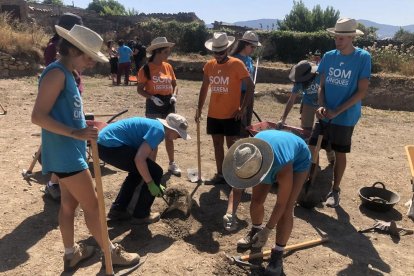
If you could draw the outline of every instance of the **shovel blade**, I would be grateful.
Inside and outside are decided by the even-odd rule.
[[[193,183],[195,183],[201,180],[202,179],[199,179],[198,173],[198,169],[194,168],[191,168],[187,169],[187,176],[189,181]]]

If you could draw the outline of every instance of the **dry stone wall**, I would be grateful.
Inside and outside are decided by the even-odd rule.
[[[35,69],[39,66],[36,64],[34,64],[24,60],[17,59],[6,53],[0,52],[0,78],[6,78],[20,76],[24,76],[33,74],[36,70]]]

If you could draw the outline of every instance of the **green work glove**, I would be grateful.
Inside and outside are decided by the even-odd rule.
[[[163,195],[165,188],[164,186],[160,185],[159,186],[155,184],[155,183],[153,180],[146,185],[148,185],[148,189],[150,192],[152,196],[157,197],[161,197]]]

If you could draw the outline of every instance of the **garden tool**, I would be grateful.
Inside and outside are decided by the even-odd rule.
[[[201,150],[200,131],[200,120],[198,120],[197,123],[197,165],[198,165],[197,169],[193,168],[191,168],[187,169],[188,177],[189,181],[194,183],[198,182],[198,185],[201,185],[203,181],[201,175]]]
[[[414,145],[407,145],[405,147],[407,155],[409,167],[410,167],[411,175],[411,182],[413,194],[411,201],[409,204],[408,212],[407,213],[408,217],[414,220]]]
[[[380,220],[375,220],[375,222],[372,227],[357,231],[360,233],[366,233],[371,231],[375,231],[377,232],[390,234],[392,236],[400,237],[400,235],[406,235],[413,234],[414,232],[413,230],[403,228],[397,225],[395,221],[393,220],[389,222],[384,221]]]
[[[231,264],[233,264],[254,267],[259,267],[255,265],[248,262],[255,259],[256,259],[270,256],[271,252],[271,248],[262,252],[250,254],[249,255],[237,256],[231,256],[225,253],[225,257],[227,261]],[[328,236],[324,236],[324,237],[296,244],[286,246],[284,251],[293,250],[297,250],[321,244],[329,240]]]

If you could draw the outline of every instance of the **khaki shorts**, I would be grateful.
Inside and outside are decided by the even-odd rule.
[[[317,109],[317,107],[305,104],[302,105],[301,114],[301,127],[304,129],[312,129],[314,124],[315,117],[315,113]]]

